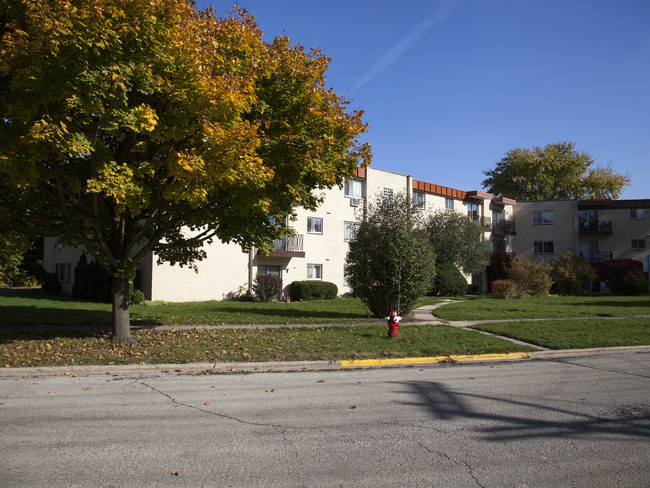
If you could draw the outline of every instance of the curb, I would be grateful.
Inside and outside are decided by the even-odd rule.
[[[6,368],[0,370],[0,379],[22,376],[59,376],[107,374],[118,373],[122,375],[171,374],[188,375],[215,374],[244,374],[278,372],[339,371],[391,367],[407,367],[415,365],[426,365],[433,366],[463,363],[504,362],[527,360],[553,360],[577,357],[629,354],[650,353],[650,346],[633,346],[629,347],[620,347],[527,352],[517,353],[473,355],[453,355],[430,357],[358,360],[273,362],[192,363],[182,364],[134,365],[109,365]]]

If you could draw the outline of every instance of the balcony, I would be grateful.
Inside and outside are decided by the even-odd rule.
[[[303,235],[300,234],[293,237],[286,237],[274,240],[275,251],[272,253],[265,256],[269,257],[305,257],[305,253],[303,249]]]
[[[515,226],[515,220],[500,220],[493,223],[493,233],[497,235],[516,235]]]
[[[479,227],[485,230],[491,230],[492,226],[492,218],[490,217],[482,216],[470,216],[471,220]]]
[[[612,234],[612,221],[591,221],[585,220],[579,222],[579,234],[584,235],[607,235]]]
[[[586,256],[581,253],[580,255],[583,261],[592,264],[597,264],[612,260],[613,258],[613,252],[599,252],[601,253],[596,253]]]

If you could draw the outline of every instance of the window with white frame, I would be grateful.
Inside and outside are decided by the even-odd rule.
[[[467,213],[470,218],[474,221],[478,221],[479,217],[479,205],[475,203],[469,203],[468,201],[467,206]]]
[[[631,244],[632,249],[637,250],[642,250],[646,249],[646,244],[645,239],[633,239],[631,242],[632,246]]]
[[[413,206],[418,209],[424,210],[426,207],[425,193],[421,192],[414,191],[413,194]]]
[[[307,222],[307,232],[311,234],[323,234],[323,219],[315,217],[308,217]]]
[[[545,225],[554,224],[554,211],[532,211],[533,219],[533,225]]]
[[[307,264],[307,280],[321,280],[322,278],[322,265],[320,264]]]
[[[645,217],[645,209],[639,208],[634,208],[630,209],[630,217],[633,219],[644,219]]]
[[[445,208],[448,210],[453,210],[454,208],[454,199],[452,198],[445,198]]]
[[[356,235],[361,223],[355,222],[344,221],[344,241],[348,242],[354,240]]]
[[[384,201],[388,202],[392,202],[393,198],[393,189],[391,188],[384,187],[383,191],[383,195]]]
[[[534,241],[534,254],[538,255],[547,254],[554,254],[554,241]]]
[[[71,263],[56,263],[56,271],[58,278],[61,283],[71,283]]]
[[[344,196],[357,199],[363,199],[363,181],[359,180],[346,180],[344,187]]]
[[[344,286],[350,286],[348,273],[349,267],[344,265],[344,271],[343,282]]]

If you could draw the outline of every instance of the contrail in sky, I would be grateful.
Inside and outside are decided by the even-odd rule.
[[[440,0],[436,9],[433,13],[422,22],[413,27],[410,33],[400,41],[391,49],[380,57],[374,64],[361,78],[354,86],[350,92],[353,92],[377,76],[386,69],[410,48],[416,44],[434,27],[442,23],[449,15],[455,0]]]

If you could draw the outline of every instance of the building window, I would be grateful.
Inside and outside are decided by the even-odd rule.
[[[383,197],[386,202],[392,202],[393,198],[393,190],[394,189],[385,187],[383,190]]]
[[[478,204],[471,203],[467,203],[467,213],[470,218],[475,222],[479,220],[479,208]]]
[[[58,278],[61,283],[71,283],[71,263],[56,263],[56,271]]]
[[[314,217],[308,217],[307,224],[307,232],[311,234],[323,234],[323,219]]]
[[[419,192],[415,192],[414,190],[413,195],[413,206],[418,209],[424,210],[426,208],[425,193]]]
[[[533,219],[533,225],[545,225],[554,224],[554,211],[532,211]]]
[[[534,254],[554,254],[554,245],[553,241],[534,241]]]
[[[348,242],[354,240],[357,232],[360,226],[360,224],[356,222],[352,222],[344,221],[344,241]]]
[[[257,268],[257,274],[264,275],[268,275],[281,276],[281,266],[279,265],[258,265]]]
[[[643,209],[638,209],[632,208],[634,209],[630,209],[630,217],[633,219],[644,219],[645,217],[645,210]]]
[[[363,197],[363,182],[359,180],[347,180],[344,186],[344,195],[351,198],[362,199]]]
[[[310,280],[321,280],[322,278],[322,265],[320,264],[307,264],[307,279]]]
[[[454,200],[451,198],[445,198],[445,208],[449,210],[453,210],[454,208]]]
[[[637,250],[642,250],[646,249],[646,244],[645,239],[634,239],[630,242],[632,243],[631,248]]]

